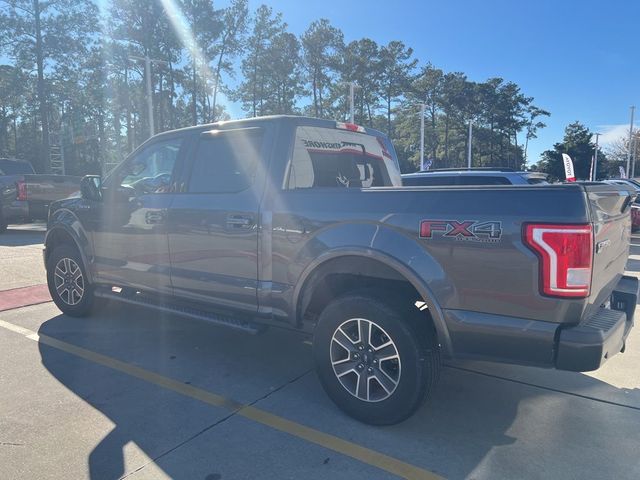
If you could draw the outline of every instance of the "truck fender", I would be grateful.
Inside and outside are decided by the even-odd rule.
[[[59,242],[61,237],[70,239],[78,251],[86,268],[85,267],[89,282],[93,282],[93,275],[89,259],[93,257],[93,251],[91,242],[77,217],[74,213],[67,209],[59,209],[49,218],[48,227],[44,242],[45,249],[44,253],[45,269],[48,258],[52,250],[51,246],[52,242]]]
[[[328,262],[339,258],[354,257],[361,257],[377,261],[395,271],[398,275],[406,280],[414,287],[428,307],[444,354],[449,356],[452,352],[452,345],[448,329],[445,322],[443,313],[432,291],[427,284],[424,278],[410,267],[410,262],[404,261],[382,251],[362,246],[358,247],[351,246],[332,249],[319,256],[305,268],[294,290],[293,297],[294,318],[299,319],[302,314],[302,304],[304,291],[308,287],[314,288],[314,274],[322,270]],[[328,273],[323,272],[323,276]]]

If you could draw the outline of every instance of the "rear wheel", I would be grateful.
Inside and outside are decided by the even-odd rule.
[[[90,313],[94,300],[93,289],[87,278],[86,269],[76,248],[66,245],[59,245],[53,250],[47,264],[47,278],[48,288],[54,302],[62,312],[71,316],[84,316]]]
[[[332,400],[346,413],[363,422],[376,425],[395,424],[407,418],[416,411],[432,390],[440,367],[438,349],[435,338],[425,318],[419,318],[416,308],[406,308],[379,300],[384,294],[368,292],[345,296],[332,301],[321,314],[315,331],[313,346],[316,369],[323,387]]]

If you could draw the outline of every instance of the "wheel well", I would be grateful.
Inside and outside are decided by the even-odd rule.
[[[62,244],[66,244],[71,245],[75,248],[77,248],[76,242],[70,234],[61,228],[57,228],[49,233],[46,240],[45,247],[46,245],[45,261],[48,261],[49,257],[53,251],[56,247]]]
[[[412,283],[394,269],[380,261],[365,257],[347,256],[330,260],[324,263],[313,272],[307,280],[299,297],[298,307],[299,319],[314,323],[326,305],[334,298],[362,290],[373,290],[385,292],[386,297],[392,300],[395,305],[406,306],[408,312],[413,308],[423,313],[434,332],[436,332],[432,317],[426,305],[425,300]]]

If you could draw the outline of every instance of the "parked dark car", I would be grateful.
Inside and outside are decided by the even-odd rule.
[[[0,164],[0,233],[6,230],[8,224],[29,223],[35,220],[46,220],[49,206],[53,201],[65,198],[79,191],[81,178],[72,176],[35,174],[33,167],[29,162],[2,158]]]
[[[392,424],[410,416],[434,388],[442,356],[478,358],[578,371],[593,370],[622,350],[632,325],[638,292],[638,279],[623,275],[629,250],[631,191],[622,186],[599,184],[402,187],[396,156],[390,141],[380,132],[350,124],[300,117],[279,116],[213,124],[164,133],[149,139],[106,178],[84,177],[80,197],[53,202],[50,211],[44,254],[49,289],[57,306],[68,315],[88,315],[97,300],[110,299],[256,333],[269,326],[300,330],[313,335],[313,355],[318,375],[327,394],[348,414],[371,424]]]
[[[436,186],[459,185],[525,185],[544,184],[548,183],[546,174],[539,172],[534,172],[516,171],[512,169],[490,168],[473,168],[469,169],[437,169],[402,175],[403,185],[408,186]]]

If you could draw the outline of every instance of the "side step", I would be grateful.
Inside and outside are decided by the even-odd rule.
[[[141,293],[129,294],[117,293],[105,288],[97,288],[94,294],[98,297],[123,303],[150,308],[155,310],[185,317],[197,320],[205,321],[216,325],[228,327],[248,333],[253,334],[262,333],[267,327],[258,325],[246,320],[236,317],[208,312],[185,306],[166,303],[158,303],[157,299],[152,298]]]

